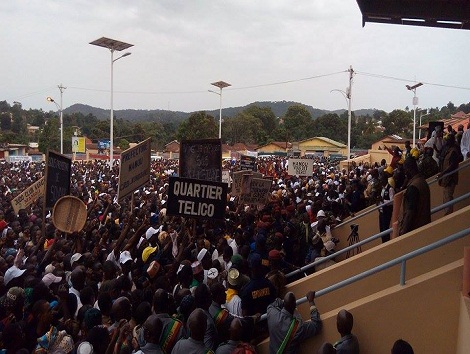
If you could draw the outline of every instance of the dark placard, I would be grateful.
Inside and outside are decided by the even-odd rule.
[[[185,178],[189,178],[207,181],[221,182],[222,178],[222,149],[220,139],[207,139],[203,140],[183,140],[181,143],[180,156],[179,175]]]
[[[121,160],[119,177],[118,200],[119,201],[132,193],[149,182],[150,178],[151,147],[151,139],[149,138],[133,147],[128,149],[121,154]]]
[[[244,155],[242,155],[240,159],[240,168],[241,170],[245,170],[256,171],[256,157]]]
[[[71,163],[72,163],[71,159],[63,155],[50,151],[48,151],[46,163],[46,186],[45,190],[46,198],[46,208],[53,208],[58,199],[62,197],[70,194]]]
[[[167,215],[200,218],[205,218],[224,219],[227,196],[227,184],[220,182],[206,181],[177,177],[170,177],[169,184],[167,207]]]

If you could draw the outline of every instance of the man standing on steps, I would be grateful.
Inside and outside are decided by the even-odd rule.
[[[292,292],[288,292],[285,296],[283,301],[279,298],[269,305],[267,311],[267,319],[269,330],[270,339],[269,354],[282,354],[297,353],[301,342],[319,333],[322,327],[320,316],[314,302],[315,296],[315,292],[309,291],[306,296],[310,306],[311,321],[304,322],[299,314],[296,310],[296,297]]]
[[[437,176],[439,180],[438,182],[441,187],[443,187],[443,203],[453,200],[454,191],[458,183],[458,171],[457,171],[459,164],[462,155],[460,151],[460,147],[455,143],[455,138],[454,134],[450,133],[446,137],[445,141],[446,145],[445,155],[443,158],[443,164],[441,173]],[[453,212],[453,206],[447,207],[445,215],[447,215]],[[448,176],[442,177],[444,175],[451,173],[452,171],[456,171]]]
[[[430,189],[425,179],[419,172],[416,160],[411,156],[404,161],[404,171],[408,181],[404,195],[400,211],[399,226],[399,235],[402,235],[427,224],[431,222],[430,201]]]

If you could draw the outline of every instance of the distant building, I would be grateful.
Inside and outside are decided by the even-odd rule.
[[[325,137],[314,137],[312,138],[306,139],[298,143],[298,149],[300,153],[300,156],[314,156],[335,157],[339,158],[343,156],[347,156],[347,145]]]
[[[263,145],[259,146],[255,149],[258,153],[258,155],[275,155],[286,156],[289,151],[291,151],[292,147],[292,143],[284,141],[282,142],[276,141]]]

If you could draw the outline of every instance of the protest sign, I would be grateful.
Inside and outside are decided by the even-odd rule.
[[[70,194],[70,189],[71,167],[72,161],[68,157],[48,150],[47,156],[46,171],[46,185],[45,189],[46,197],[46,208],[52,208],[57,201],[59,199],[63,196]]]
[[[260,173],[248,171],[244,170],[245,171],[238,171],[233,173],[232,188],[231,195],[233,196],[237,196],[241,195],[242,191],[242,185],[243,175],[251,174],[254,178],[262,178],[262,174]]]
[[[288,161],[288,174],[291,176],[311,176],[313,172],[313,160],[311,159],[300,159],[290,158]]]
[[[224,219],[227,199],[227,184],[220,182],[206,181],[177,177],[170,177],[169,184],[167,207],[167,215],[174,216],[193,217],[202,218]]]
[[[150,165],[151,147],[150,145],[151,139],[149,138],[135,146],[124,151],[121,155],[121,160],[119,177],[118,200],[120,200],[132,193],[150,181]]]
[[[272,183],[272,179],[251,178],[250,183],[249,194],[242,194],[240,198],[240,202],[246,204],[254,204],[263,205],[266,203],[271,187]]]
[[[256,157],[252,156],[244,155],[242,155],[240,159],[240,168],[241,170],[245,170],[256,171]]]
[[[179,164],[179,175],[182,177],[208,181],[221,182],[222,176],[222,149],[220,139],[205,139],[203,140],[183,140],[181,143]]]
[[[11,204],[14,210],[16,215],[20,209],[25,209],[33,203],[39,198],[44,195],[45,187],[45,178],[43,177],[34,183],[11,201]]]

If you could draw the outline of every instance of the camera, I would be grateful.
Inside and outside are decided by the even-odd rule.
[[[350,227],[352,232],[358,232],[358,227],[360,227],[356,224],[351,224]]]

